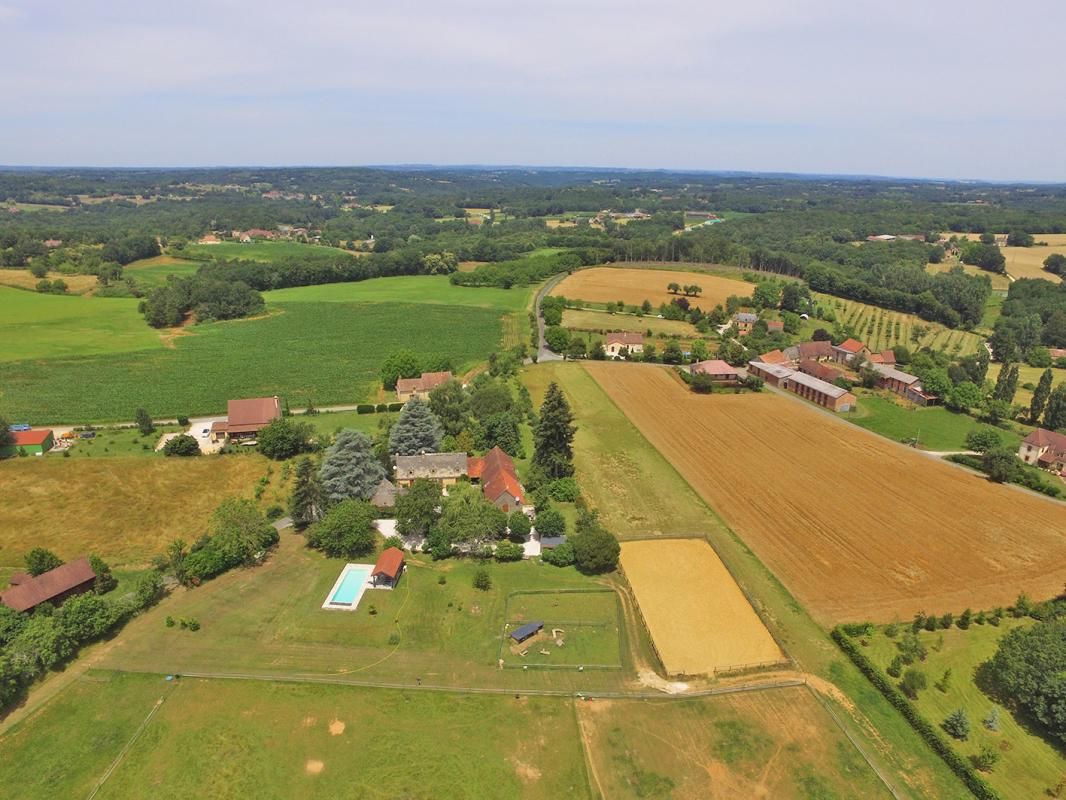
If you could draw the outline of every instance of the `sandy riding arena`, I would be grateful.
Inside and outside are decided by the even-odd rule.
[[[665,669],[669,675],[711,674],[715,671],[783,660],[783,655],[764,625],[713,550],[705,541],[694,539],[626,542],[622,544],[621,563],[626,576],[632,587]]]

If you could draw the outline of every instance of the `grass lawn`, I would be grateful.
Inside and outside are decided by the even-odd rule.
[[[0,783],[18,788],[21,798],[86,797],[159,698],[164,698],[155,715],[98,794],[99,799],[147,796],[155,798],[323,798],[346,797],[520,798],[591,797],[573,701],[567,699],[491,697],[323,686],[186,679],[168,685],[161,677],[95,672],[66,691],[47,708],[0,739],[6,757],[0,767]]]
[[[39,294],[0,285],[0,363],[21,360],[33,360],[97,354],[125,353],[162,347],[158,333],[146,325],[137,309],[138,301],[134,299]],[[6,410],[8,382],[0,377],[0,409]]]
[[[948,714],[959,708],[965,709],[972,725],[968,741],[962,742],[948,738],[963,757],[978,754],[982,745],[991,746],[999,752],[1000,760],[992,772],[983,776],[1005,798],[1031,798],[1044,796],[1045,791],[1054,787],[1066,772],[1066,758],[1060,749],[1034,733],[1005,708],[1000,707],[1000,730],[994,733],[983,726],[982,721],[996,703],[980,690],[974,680],[975,669],[994,655],[1000,638],[1012,629],[1032,624],[1032,619],[1017,620],[1006,618],[999,627],[974,624],[966,631],[956,628],[934,632],[921,631],[918,636],[928,649],[928,658],[917,666],[928,676],[929,688],[919,693],[916,706],[931,724],[938,726]],[[867,655],[884,670],[898,651],[895,642],[880,632],[871,637]],[[934,686],[948,668],[952,674],[946,690],[942,691]]]
[[[188,245],[183,252],[191,258],[204,259],[221,259],[228,260],[237,259],[259,261],[269,263],[279,259],[294,258],[302,258],[326,255],[332,256],[343,255],[355,258],[358,254],[343,249],[288,241],[275,241],[263,240],[246,243],[234,242],[224,242],[208,245]]]
[[[843,723],[892,778],[903,795],[912,797],[965,798],[970,794],[859,671],[843,657],[825,633],[749,549],[702,500],[682,477],[619,411],[580,364],[546,363],[523,370],[522,378],[538,403],[551,379],[559,382],[575,410],[578,431],[575,437],[575,463],[579,480],[592,506],[599,509],[607,527],[622,538],[645,535],[658,531],[706,536],[741,587],[753,597],[774,635],[803,671],[833,684],[843,702],[832,704]]]
[[[283,533],[279,549],[264,566],[228,574],[191,591],[179,591],[154,610],[132,621],[123,632],[123,647],[111,650],[101,663],[110,668],[150,671],[208,671],[335,675],[353,679],[413,683],[416,676],[433,685],[522,687],[583,685],[618,686],[623,677],[619,672],[590,671],[500,670],[497,661],[506,620],[506,597],[516,591],[611,587],[600,580],[582,576],[572,568],[561,569],[529,561],[485,565],[493,582],[488,592],[472,588],[472,578],[480,564],[462,559],[434,562],[423,556],[409,556],[407,570],[396,590],[367,590],[355,611],[327,610],[320,608],[346,561],[327,558],[306,548],[301,534]],[[204,627],[194,634],[163,625],[165,615],[197,618]],[[616,652],[627,653],[629,636],[616,631]],[[373,563],[373,555],[358,561]]]
[[[768,797],[779,798],[888,798],[887,790],[806,687],[795,687],[741,695],[732,695],[695,700],[630,702],[609,700],[578,704],[579,719],[588,741],[593,773],[605,798],[633,798]]]
[[[847,420],[894,441],[903,442],[917,438],[920,449],[936,451],[964,450],[966,434],[975,429],[994,429],[1006,446],[1016,447],[1024,436],[1013,426],[1008,430],[979,422],[971,416],[954,412],[940,406],[922,408],[903,401],[897,402],[896,396],[885,391],[877,393],[859,389],[858,394],[859,400],[857,412],[845,415]]]
[[[0,461],[0,567],[22,567],[24,554],[36,546],[52,549],[63,559],[73,559],[94,552],[115,565],[144,564],[179,536],[191,544],[202,535],[211,513],[222,499],[232,496],[252,497],[256,483],[268,470],[268,460],[250,453],[236,456],[187,458],[145,458],[140,456],[93,458],[70,457],[17,458]],[[263,502],[276,502],[273,492],[280,478],[275,474]]]
[[[360,402],[369,396],[383,360],[392,352],[407,347],[425,358],[450,357],[460,373],[486,358],[501,339],[501,316],[498,310],[455,306],[375,303],[294,302],[276,304],[276,312],[262,318],[192,326],[186,336],[177,337],[174,348],[143,349],[139,352],[41,361],[29,360],[0,364],[0,414],[37,423],[131,421],[138,406],[159,417],[221,412],[230,398],[279,394],[295,407]],[[138,330],[158,341],[158,336],[140,320]],[[98,303],[110,301],[72,298],[73,302]]]
[[[376,434],[385,419],[398,417],[398,413],[381,413],[361,414],[351,411],[349,412],[338,412],[322,413],[308,416],[304,415],[299,415],[293,418],[303,422],[309,422],[320,435],[333,435],[342,430],[350,429],[360,431],[372,437]]]
[[[164,434],[185,431],[186,427],[174,426],[157,426],[155,432],[146,437],[142,437],[137,429],[99,429],[93,439],[76,439],[74,444],[69,448],[70,458],[81,458],[109,456],[138,456],[148,458],[167,458],[161,453],[154,449]],[[53,450],[46,457],[51,459],[67,457],[61,451]]]
[[[508,598],[505,613],[506,629],[508,633],[531,621],[539,621],[545,624],[542,632],[518,645],[504,639],[501,655],[509,666],[541,665],[546,667],[585,666],[623,668],[621,609],[616,593],[608,589],[595,592],[543,592],[515,594]],[[555,630],[562,630],[558,637],[553,636]],[[520,651],[526,651],[527,655],[521,656]]]
[[[622,539],[666,533],[704,536],[709,529],[722,526],[665,459],[641,435],[579,364],[551,362],[524,369],[521,376],[538,407],[549,383],[558,382],[574,410],[578,429],[575,440],[575,463],[580,484],[594,508],[598,509],[606,527]]]

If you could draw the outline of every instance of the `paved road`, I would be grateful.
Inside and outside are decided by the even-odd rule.
[[[564,360],[564,358],[547,348],[544,336],[545,330],[545,324],[540,312],[542,298],[546,296],[568,273],[561,273],[548,279],[540,289],[536,295],[534,311],[538,329],[538,362]]]

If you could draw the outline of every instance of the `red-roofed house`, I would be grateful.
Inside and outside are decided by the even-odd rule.
[[[819,340],[817,341],[801,342],[795,346],[795,353],[794,360],[804,360],[808,359],[818,361],[829,360],[834,358],[833,346],[829,340]],[[791,352],[793,348],[787,348]]]
[[[690,370],[692,375],[702,374],[710,377],[713,381],[727,383],[734,383],[739,382],[740,378],[739,371],[723,360],[717,359],[698,362],[691,365]]]
[[[610,332],[606,334],[605,349],[608,356],[614,358],[621,357],[623,348],[628,353],[643,353],[643,335],[639,333],[623,332]]]
[[[802,372],[817,378],[828,383],[833,383],[845,375],[842,371],[826,364],[809,359],[799,361],[798,369]]]
[[[1024,438],[1019,446],[1018,456],[1026,463],[1034,465],[1061,474],[1066,473],[1066,435],[1061,434],[1043,429],[1037,429]]]
[[[27,612],[46,602],[58,605],[71,596],[92,591],[96,576],[87,558],[80,558],[37,576],[23,580],[0,595],[0,603],[18,612]]]
[[[896,366],[896,360],[894,352],[892,349],[887,349],[879,352],[871,352],[868,358],[868,361],[873,364],[881,364],[889,366]]]
[[[382,552],[375,565],[371,574],[371,581],[376,588],[394,588],[405,568],[405,558],[403,553],[399,548],[389,547]]]
[[[11,432],[13,443],[6,447],[0,449],[0,457],[14,456],[20,452],[40,456],[52,449],[54,442],[53,432],[49,429],[36,429],[32,430]]]
[[[396,389],[398,400],[405,403],[410,399],[416,396],[423,400],[427,399],[430,392],[437,387],[453,379],[453,374],[449,371],[440,371],[436,372],[423,372],[419,378],[406,379],[402,378],[397,381]]]
[[[486,499],[505,512],[522,509],[524,502],[524,490],[518,478],[513,461],[509,455],[497,446],[481,457],[468,457],[467,472],[471,481],[479,481]]]
[[[212,423],[211,436],[213,442],[226,437],[235,441],[254,441],[259,431],[282,416],[279,397],[233,400],[228,401],[228,414],[225,422],[219,421]]]
[[[790,359],[779,349],[775,349],[762,354],[756,358],[756,360],[765,363],[779,364],[786,365],[790,363]]]
[[[849,338],[840,344],[833,346],[834,359],[841,363],[850,364],[858,354],[868,358],[871,352],[869,348],[864,344],[853,338]]]

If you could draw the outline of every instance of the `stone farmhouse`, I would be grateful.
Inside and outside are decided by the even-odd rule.
[[[606,334],[605,351],[610,358],[619,358],[628,353],[643,353],[644,343],[644,338],[642,334],[629,332],[610,332]]]
[[[454,378],[453,374],[449,371],[439,371],[437,372],[423,372],[419,378],[406,379],[402,378],[397,381],[396,392],[399,401],[405,402],[416,396],[423,400],[427,399],[431,391],[442,384]]]
[[[1066,475],[1066,435],[1038,428],[1023,439],[1019,446],[1018,455],[1023,462],[1040,467],[1061,475]]]

